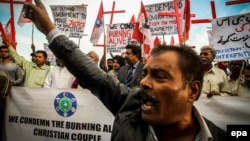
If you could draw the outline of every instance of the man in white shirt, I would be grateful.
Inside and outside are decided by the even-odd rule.
[[[243,80],[244,82],[242,83],[240,89],[239,87],[239,91],[238,95],[242,97],[250,97],[250,64],[249,64],[245,66],[243,73]]]
[[[75,78],[67,69],[63,64],[64,63],[60,62],[57,58],[56,60],[57,64],[58,65],[50,69],[50,71],[47,76],[45,80],[44,85],[43,87],[46,88],[71,88],[71,86],[73,82],[75,79]]]
[[[216,54],[216,52],[214,48],[209,46],[204,46],[201,48],[200,57],[202,61],[204,70],[203,85],[201,93],[206,94],[207,94],[208,97],[210,97],[214,95],[220,95],[222,96],[231,95],[231,91],[229,88],[228,83],[228,79],[226,73],[222,70],[218,68],[214,67],[212,63],[215,58]]]

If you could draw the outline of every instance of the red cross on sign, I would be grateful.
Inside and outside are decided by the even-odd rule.
[[[113,1],[112,10],[110,11],[104,11],[104,14],[111,14],[110,23],[111,25],[113,21],[113,15],[116,13],[125,13],[125,10],[115,10],[115,1]],[[103,47],[106,45],[104,44],[96,44],[93,46],[97,46],[100,47],[98,46]],[[105,39],[104,40],[105,42]]]

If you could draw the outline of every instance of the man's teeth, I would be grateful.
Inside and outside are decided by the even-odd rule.
[[[152,107],[153,106],[149,106],[145,104],[143,104],[143,107],[146,109],[151,109]]]
[[[143,106],[144,108],[149,109],[153,107],[154,107],[154,103],[149,101],[148,101],[144,103]]]

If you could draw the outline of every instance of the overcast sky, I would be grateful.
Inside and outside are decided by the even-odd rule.
[[[79,5],[84,3],[88,5],[87,10],[87,16],[86,25],[84,33],[89,36],[83,36],[80,42],[80,48],[83,52],[87,52],[93,50],[97,52],[101,58],[103,54],[103,47],[94,47],[89,41],[90,37],[97,14],[100,4],[101,0],[42,0],[46,7],[52,20],[52,15],[49,5]],[[130,2],[125,0],[115,0],[116,3],[115,8],[117,10],[125,10],[125,13],[119,13],[114,15],[113,19],[113,23],[124,23],[128,22],[133,14],[137,17],[137,15],[140,9],[140,0],[130,0]],[[32,32],[32,24],[26,24],[22,27],[16,24],[16,38],[18,44],[17,49],[20,55],[24,56],[26,59],[30,59],[31,48],[30,48]],[[192,46],[196,46],[195,50],[198,52],[200,47],[208,44],[207,28],[212,26],[209,23],[207,24],[195,24],[191,25],[190,40],[186,43]],[[250,12],[250,3],[236,5],[226,6],[225,4],[226,0],[215,0],[216,13],[218,18],[228,16],[246,13]],[[206,18],[211,18],[210,0],[191,0],[191,13],[196,15],[195,19]],[[10,17],[10,9],[9,4],[1,3],[0,6],[0,21],[4,24],[6,24]],[[43,43],[47,43],[45,36],[35,29],[34,32],[34,41],[37,50],[39,49],[43,49]],[[103,0],[104,11],[110,11],[112,8],[113,1],[109,0]],[[15,23],[17,23],[18,18],[23,5],[14,5],[15,19]],[[170,1],[168,0],[142,0],[145,5],[163,2]],[[109,24],[110,20],[110,15],[104,15],[105,24]],[[171,36],[166,36],[165,39],[168,43]],[[77,43],[79,42],[78,39],[72,39]],[[177,36],[174,37],[177,43]],[[104,42],[100,40],[100,45]],[[17,0],[22,1],[24,0]]]

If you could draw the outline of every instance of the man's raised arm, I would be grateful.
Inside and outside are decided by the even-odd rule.
[[[120,107],[122,102],[126,96],[121,93],[127,93],[127,87],[124,85],[120,85],[120,83],[109,75],[98,68],[89,57],[80,50],[77,44],[70,40],[58,30],[50,19],[46,10],[45,7],[40,0],[35,0],[36,4],[28,3],[25,4],[24,7],[26,10],[25,17],[31,19],[35,25],[38,29],[40,31],[45,35],[49,43],[49,47],[56,57],[62,61],[67,68],[78,80],[81,86],[86,86],[94,95],[98,97],[111,112],[115,115]]]

